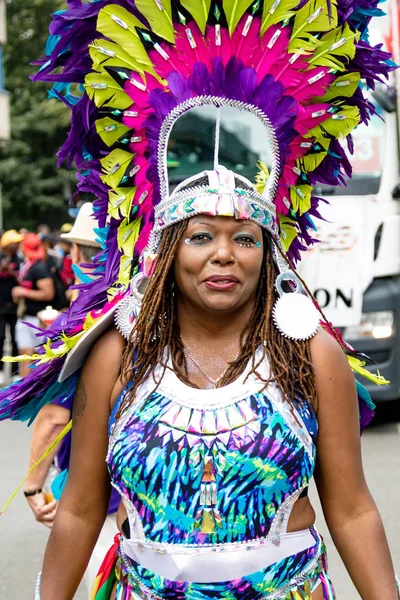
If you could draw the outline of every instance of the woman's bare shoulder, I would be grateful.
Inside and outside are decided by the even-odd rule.
[[[89,359],[98,361],[99,360],[107,362],[114,362],[117,358],[121,359],[126,344],[125,340],[115,327],[112,327],[105,332],[96,342],[90,352]]]
[[[321,375],[325,372],[331,372],[333,367],[341,369],[349,370],[348,362],[345,354],[339,343],[326,331],[322,328],[320,328],[315,336],[310,341],[310,346],[312,361],[316,376]]]
[[[119,376],[122,358],[125,346],[125,340],[119,332],[114,328],[109,328],[93,346],[87,358],[83,367],[83,373],[88,380],[96,379],[98,382],[106,378],[116,381]]]
[[[315,376],[318,399],[318,415],[320,419],[326,419],[328,425],[333,425],[335,420],[332,413],[337,411],[335,415],[352,413],[358,416],[358,406],[355,382],[354,376],[350,367],[345,353],[340,345],[329,333],[321,329],[315,337],[311,340],[310,345],[312,361]]]

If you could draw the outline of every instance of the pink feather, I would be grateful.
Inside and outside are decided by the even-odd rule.
[[[149,51],[149,56],[154,66],[154,68],[157,74],[164,79],[166,79],[171,71],[186,72],[187,76],[189,73],[186,64],[181,61],[179,56],[177,55],[176,48],[165,43],[160,43],[161,49],[168,55],[168,59],[166,59],[156,50]]]
[[[135,129],[132,137],[141,137],[143,141],[139,142],[131,142],[130,145],[130,150],[136,154],[143,155],[144,155],[148,145],[148,141],[146,137],[146,130],[144,129],[141,130]]]
[[[138,112],[138,116],[136,117],[128,116],[124,116],[122,120],[125,125],[131,129],[138,131],[144,128],[144,124],[147,118],[152,114],[153,114],[153,110],[149,107],[145,109],[141,109],[139,113],[138,106],[137,108],[134,103],[129,109],[130,112]]]
[[[320,103],[305,107],[298,105],[299,112],[298,113],[295,124],[295,128],[301,135],[306,136],[313,128],[327,120],[331,115],[326,112],[330,107],[330,104],[325,103],[325,104]],[[316,113],[323,110],[325,112],[320,116],[311,116]]]
[[[139,205],[139,209],[137,215],[138,216],[142,216],[146,214],[153,209],[153,200],[154,186],[148,182],[147,182],[143,184],[142,183],[138,185],[135,194],[133,204],[136,205],[138,204],[139,200],[143,195],[143,194],[147,192],[147,196],[143,202]]]
[[[298,136],[289,146],[289,151],[288,160],[295,161],[304,156],[309,152],[310,148],[308,147],[302,147],[301,145],[303,142],[312,143],[312,140],[308,139],[307,140],[300,136]]]
[[[134,166],[140,166],[140,170],[136,174],[134,177],[134,185],[137,186],[146,184],[148,180],[146,175],[149,164],[146,158],[138,153],[135,155]]]
[[[288,186],[286,185],[278,187],[277,196],[276,194],[275,204],[278,215],[279,214],[287,215],[289,213],[290,207],[287,207],[283,199],[290,200]]]
[[[287,61],[287,49],[290,38],[290,33],[287,29],[283,29],[276,25],[269,29],[260,41],[258,53],[258,62],[255,60],[256,70],[261,81],[267,74],[273,75],[273,71],[277,72]],[[278,31],[282,31],[271,48],[268,48],[268,45],[272,40]]]
[[[138,81],[139,85],[146,85],[146,92],[140,89],[129,80],[125,83],[124,90],[130,97],[133,101],[137,108],[133,106],[129,109],[133,111],[136,110],[141,113],[143,109],[148,108],[148,104],[149,92],[155,89],[165,89],[153,75],[146,74],[145,82],[137,73],[132,74],[132,79]]]
[[[317,67],[301,74],[302,78],[302,82],[296,85],[293,84],[288,87],[288,92],[300,103],[304,104],[314,99],[314,98],[323,96],[327,90],[329,86],[335,79],[334,75],[328,73],[328,69],[326,68]],[[322,72],[325,72],[324,77],[310,84],[308,81]]]
[[[258,54],[260,49],[260,32],[261,20],[255,17],[252,22],[249,30],[246,36],[241,35],[246,24],[247,18],[247,14],[241,21],[233,34],[232,41],[232,46],[237,49],[236,54],[237,58],[243,61],[245,66],[254,66],[254,56]]]
[[[191,22],[189,27],[185,27],[179,24],[176,28],[176,36],[175,38],[177,51],[182,58],[181,65],[185,60],[186,68],[185,70],[188,77],[193,71],[193,65],[198,62],[204,63],[211,72],[210,50],[207,41],[203,36],[201,32],[195,23]],[[190,29],[191,33],[196,45],[196,48],[192,48],[186,33],[186,29]]]

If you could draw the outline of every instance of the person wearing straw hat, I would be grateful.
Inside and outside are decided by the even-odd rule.
[[[17,306],[13,300],[12,295],[12,289],[18,285],[18,273],[21,261],[18,252],[23,236],[14,230],[8,230],[2,235],[0,243],[1,247],[0,262],[0,356],[3,356],[3,349],[6,336],[6,330],[8,326],[12,348],[12,356],[17,356],[18,354],[15,331],[17,322]],[[13,380],[18,377],[18,367],[14,362],[11,367],[11,376]],[[0,385],[5,382],[4,369],[4,363],[0,361]]]
[[[87,271],[91,271],[90,266],[89,269],[84,265],[92,265],[94,256],[99,252],[101,245],[98,239],[95,229],[96,222],[93,217],[93,204],[88,202],[82,205],[77,216],[74,224],[69,232],[61,233],[60,237],[61,241],[69,242],[72,244],[70,254],[73,266],[72,268],[76,277],[75,283],[83,283],[88,280]],[[68,300],[73,301],[77,296],[77,290],[69,290],[67,293]]]

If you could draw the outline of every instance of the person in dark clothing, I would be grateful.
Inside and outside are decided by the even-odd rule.
[[[24,316],[18,319],[16,329],[16,336],[19,354],[33,355],[34,347],[42,341],[37,336],[34,328],[39,326],[38,312],[45,309],[53,300],[55,296],[54,282],[45,261],[45,251],[38,236],[32,233],[28,233],[21,244],[25,259],[20,268],[19,279],[20,285],[13,288],[12,295],[14,302],[18,302],[21,308],[24,303]],[[29,366],[23,362],[18,366],[21,378],[29,373]]]
[[[69,306],[69,300],[67,296],[67,290],[71,284],[71,280],[64,281],[64,259],[54,250],[55,242],[56,242],[55,237],[49,234],[50,235],[43,235],[41,239],[46,255],[45,262],[51,274],[55,288],[55,297],[52,303],[53,308],[57,310],[63,310]]]
[[[12,356],[18,356],[18,350],[15,333],[17,320],[17,306],[14,302],[12,296],[12,289],[18,285],[18,274],[21,261],[18,255],[18,252],[23,236],[14,230],[9,230],[4,233],[1,239],[0,268],[0,354],[2,357],[7,327],[8,327],[11,340],[12,350]],[[5,384],[4,367],[4,363],[0,361],[0,385]],[[18,375],[18,365],[12,362],[11,371],[11,376],[14,380]]]

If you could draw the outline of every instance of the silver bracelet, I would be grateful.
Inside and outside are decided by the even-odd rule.
[[[41,577],[42,573],[40,572],[39,571],[36,582],[35,591],[34,600],[40,600],[40,593],[41,581]]]

